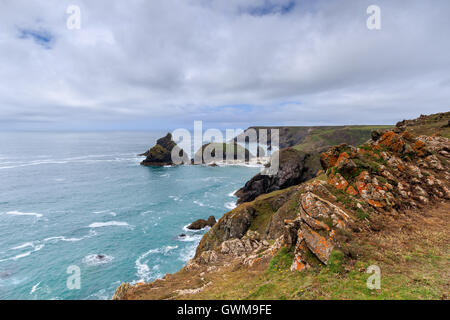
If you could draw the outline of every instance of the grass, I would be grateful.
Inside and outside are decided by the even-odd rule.
[[[333,250],[333,252],[332,252],[328,262],[328,267],[331,272],[336,273],[341,273],[343,270],[343,261],[345,257],[344,253],[341,251],[337,250]]]
[[[422,211],[412,211],[393,217],[386,216],[383,223],[385,227],[381,232],[356,233],[345,244],[357,249],[357,258],[351,258],[343,254],[347,251],[334,249],[327,267],[318,264],[301,272],[291,272],[289,268],[293,258],[293,252],[284,247],[271,259],[251,267],[240,264],[232,264],[213,271],[205,272],[206,268],[201,270],[187,271],[183,269],[165,280],[140,287],[131,298],[138,299],[228,299],[232,300],[297,299],[365,299],[373,300],[388,299],[448,299],[450,276],[450,253],[448,249],[450,220],[448,214],[450,210],[450,203],[444,203],[440,207]],[[370,265],[378,265],[381,270],[381,290],[368,290],[366,283],[370,275],[366,271]],[[203,287],[206,284],[210,284],[200,291],[193,294],[178,295],[177,290]]]
[[[370,215],[366,212],[360,208],[357,208],[356,211],[357,217],[362,220],[367,219]]]
[[[285,271],[290,268],[291,265],[293,260],[294,256],[293,252],[289,250],[290,249],[286,247],[282,247],[274,257],[270,260],[267,272],[271,273],[276,272]]]
[[[356,146],[361,144],[370,139],[372,130],[393,128],[391,126],[386,126],[383,125],[379,126],[356,126],[334,127],[315,127],[305,139],[299,144],[294,146],[295,149],[302,151],[309,151],[328,146],[337,145],[343,143]]]

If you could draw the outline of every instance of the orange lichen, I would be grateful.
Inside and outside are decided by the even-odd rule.
[[[384,146],[390,149],[395,152],[400,152],[404,146],[404,143],[399,135],[392,131],[387,131],[381,138],[379,144]]]
[[[384,207],[384,206],[381,202],[369,199],[367,202],[371,205],[375,207],[381,208],[379,207]]]
[[[352,187],[351,185],[347,188],[346,193],[351,195],[356,196],[358,193],[353,186]]]
[[[338,173],[336,175],[330,174],[328,181],[328,184],[335,186],[337,189],[341,190],[345,190],[349,184],[348,183],[343,176]]]
[[[339,156],[335,164],[337,166],[341,165],[339,164],[343,164],[347,162],[348,162],[348,161],[350,157],[347,152],[342,152]]]
[[[338,159],[335,155],[332,155],[327,153],[323,153],[321,156],[321,161],[324,163],[326,163],[328,168],[335,166]]]

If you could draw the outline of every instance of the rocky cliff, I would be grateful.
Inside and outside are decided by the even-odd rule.
[[[169,133],[164,137],[158,139],[156,145],[143,154],[140,154],[140,156],[146,156],[146,159],[141,162],[141,165],[148,166],[160,166],[173,165],[172,156],[172,152],[174,148],[178,153],[183,160],[183,163],[188,163],[189,161],[186,153],[180,148],[176,144],[172,139],[172,135]]]
[[[239,204],[253,200],[260,195],[296,185],[315,177],[320,167],[319,154],[316,152],[310,152],[308,153],[297,150],[293,148],[287,148],[279,151],[279,169],[276,174],[270,176],[268,175],[258,174],[250,180],[234,194],[238,197],[237,203]]]
[[[347,126],[289,126],[267,127],[254,126],[247,129],[239,136],[233,140],[236,141],[243,138],[252,129],[256,131],[257,141],[261,143],[260,138],[260,129],[267,130],[267,143],[270,148],[272,143],[271,138],[271,133],[273,129],[279,130],[279,149],[291,147],[307,152],[312,151],[320,152],[336,144],[345,143],[354,145],[358,145],[363,143],[369,139],[371,132],[375,130],[392,128],[392,126],[352,126]]]
[[[343,144],[331,148],[319,157],[324,170],[315,178],[301,184],[261,195],[225,214],[202,238],[195,255],[182,271],[151,283],[132,286],[125,284],[118,289],[114,298],[127,299],[222,298],[266,298],[287,299],[331,297],[340,298],[447,298],[448,274],[441,271],[448,270],[448,259],[450,195],[450,140],[440,135],[416,136],[401,124],[394,129],[374,132],[371,140],[357,147]],[[365,272],[371,264],[383,267],[383,289],[372,291],[367,289]]]
[[[212,159],[219,161],[223,161],[227,160],[227,153],[229,159],[234,160],[249,161],[250,159],[255,157],[250,151],[237,143],[232,142],[230,143],[209,143],[205,144],[195,153],[194,158],[192,162],[196,161],[198,163],[205,164],[209,164],[213,163]]]

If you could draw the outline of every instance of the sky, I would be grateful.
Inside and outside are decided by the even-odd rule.
[[[205,128],[245,128],[252,125],[311,125],[390,124],[424,114],[450,111],[450,0],[417,0],[403,1],[381,0],[154,0],[0,0],[0,130],[152,130],[192,128],[194,119],[203,121]],[[373,4],[380,8],[381,30],[368,30],[366,23],[368,6]],[[80,29],[69,29],[67,8],[73,4],[80,8]]]

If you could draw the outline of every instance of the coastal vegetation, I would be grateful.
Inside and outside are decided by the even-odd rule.
[[[441,134],[446,132],[449,113],[399,122],[396,127],[387,130],[379,128],[371,133],[370,140],[356,147],[346,144],[336,145],[320,155],[321,170],[317,176],[301,183],[258,195],[255,199],[243,203],[223,216],[202,238],[195,255],[181,271],[150,283],[133,286],[124,283],[116,292],[115,299],[448,299],[449,266],[450,258],[448,251],[450,199],[450,176],[449,172],[450,140]],[[371,290],[367,285],[372,265],[381,269],[381,288]],[[411,132],[427,132],[419,136]]]

